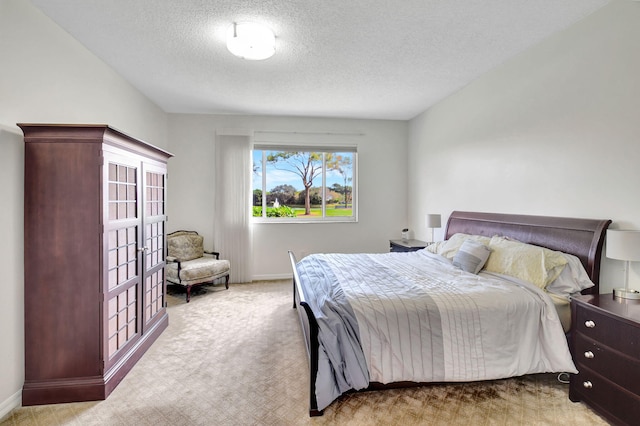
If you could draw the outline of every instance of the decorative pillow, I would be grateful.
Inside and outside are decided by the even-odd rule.
[[[469,239],[480,242],[486,245],[488,245],[491,239],[488,237],[476,235],[472,235],[461,233],[456,233],[449,238],[448,240],[433,244],[428,247],[429,251],[433,252],[449,259],[453,259],[465,240]],[[430,247],[435,246],[433,249]]]
[[[491,254],[490,248],[478,241],[470,239],[466,239],[463,243],[453,259],[453,265],[467,272],[478,274]]]
[[[202,257],[204,253],[203,246],[203,236],[192,234],[186,234],[168,238],[167,241],[169,255],[175,257],[180,261],[187,261]]]
[[[490,239],[489,248],[493,251],[485,265],[486,271],[512,276],[531,283],[542,289],[558,277],[568,262],[562,252],[554,251],[541,247],[495,236]]]
[[[595,285],[590,279],[579,258],[571,254],[563,253],[568,262],[566,267],[563,270],[559,276],[546,287],[546,291],[563,297],[568,298],[572,295],[580,292],[585,289],[591,288]]]

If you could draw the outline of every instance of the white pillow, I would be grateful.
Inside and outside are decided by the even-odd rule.
[[[486,245],[490,242],[491,238],[483,236],[460,233],[456,233],[447,240],[432,244],[427,247],[428,251],[440,255],[449,259],[453,259],[456,254],[464,242],[469,239],[480,242]]]
[[[579,258],[571,254],[563,253],[564,256],[567,260],[567,266],[558,277],[547,286],[546,290],[551,293],[567,298],[572,295],[580,292],[585,289],[591,288],[595,285],[590,279]]]
[[[491,252],[490,248],[478,241],[470,239],[466,239],[460,247],[453,259],[453,265],[467,272],[478,274],[488,259]]]
[[[562,252],[550,250],[542,247],[524,243],[503,237],[493,236],[488,247],[493,251],[485,266],[486,271],[503,274],[515,277],[531,283],[543,289],[560,275],[567,262]]]
[[[432,253],[437,254],[441,254],[442,248],[447,241],[446,240],[444,241],[440,241],[434,242],[430,244],[426,247],[426,250]]]

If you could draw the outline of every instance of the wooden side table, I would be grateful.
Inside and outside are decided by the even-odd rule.
[[[408,240],[390,240],[390,252],[407,252],[416,251],[422,249],[426,247],[431,243],[419,240],[410,239]]]
[[[572,299],[572,355],[579,373],[571,376],[569,398],[574,402],[583,401],[603,416],[615,424],[637,424],[640,417],[640,300],[620,299],[614,298],[612,294],[578,296]]]

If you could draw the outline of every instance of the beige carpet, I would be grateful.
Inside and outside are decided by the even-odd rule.
[[[326,425],[607,425],[604,421],[583,404],[570,402],[567,396],[568,386],[557,382],[554,375],[540,375],[482,383],[440,385],[352,394],[343,397],[326,409],[323,417],[308,418],[308,367],[296,312],[291,307],[291,283],[286,281],[231,285],[228,291],[223,286],[209,287],[206,292],[193,295],[190,304],[184,303],[184,295],[169,296],[169,327],[109,397],[106,401],[27,407],[15,409],[1,425]]]

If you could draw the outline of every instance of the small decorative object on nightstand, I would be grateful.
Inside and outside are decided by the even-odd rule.
[[[615,424],[637,424],[640,417],[640,300],[634,300],[617,298],[610,294],[578,296],[571,300],[572,322],[572,355],[579,373],[571,376],[569,398],[574,402],[583,401],[589,405],[597,412]]]
[[[404,240],[390,240],[390,252],[405,252],[416,251],[427,247],[430,243],[424,241],[412,239]]]
[[[626,260],[625,273],[625,284],[624,288],[614,289],[613,293],[615,297],[627,299],[640,299],[640,292],[635,290],[629,289],[628,282],[629,270],[631,261],[640,261],[640,231],[626,230],[613,230],[609,229],[607,232],[607,245],[606,256],[613,259]]]

